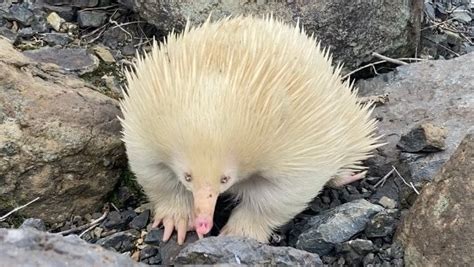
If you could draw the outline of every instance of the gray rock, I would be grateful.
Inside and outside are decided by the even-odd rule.
[[[174,264],[239,264],[252,265],[257,264],[293,266],[297,265],[316,266],[322,266],[322,263],[318,255],[299,250],[289,247],[274,247],[260,243],[252,239],[248,239],[239,237],[211,237],[205,238],[189,245],[182,250],[176,258]]]
[[[160,257],[162,260],[162,264],[168,265],[173,263],[174,260],[180,251],[188,244],[191,244],[199,239],[194,231],[188,232],[185,241],[184,245],[178,245],[176,239],[176,233],[173,233],[171,239],[166,242],[162,242],[163,234],[163,229],[162,228],[158,229],[151,229],[145,237],[144,242],[146,244],[159,246]]]
[[[57,45],[64,46],[70,43],[73,39],[66,33],[47,33],[43,35],[43,40],[47,43],[52,46]]]
[[[83,48],[64,48],[50,47],[46,47],[35,50],[31,50],[23,52],[26,56],[34,60],[45,63],[52,63],[57,65],[61,67],[65,70],[71,72],[76,72],[81,75],[87,73],[94,71],[99,66],[99,61],[97,57],[93,55]]]
[[[65,237],[58,235],[41,232],[31,229],[0,229],[0,266],[21,266],[38,267],[47,266],[54,267],[66,266],[76,267],[93,266],[122,267],[147,266],[140,263],[136,263],[128,257],[107,250],[97,245],[91,245],[74,235]]]
[[[354,239],[356,240],[351,240],[343,243],[337,247],[338,252],[343,254],[348,265],[352,266],[356,266],[360,264],[363,260],[366,255],[376,250],[374,245],[371,240],[358,239]]]
[[[423,123],[425,124],[418,125],[414,128],[410,130],[407,134],[401,136],[399,143],[397,145],[402,151],[411,153],[416,152],[436,152],[444,150],[445,146],[445,140],[448,133],[444,128],[435,126],[430,123]]]
[[[304,229],[297,239],[296,248],[301,249],[321,255],[325,255],[334,249],[335,245],[346,241],[358,233],[363,231],[372,216],[383,209],[382,207],[371,203],[363,199],[343,204],[333,209],[324,212],[319,215],[313,217],[308,220]]]
[[[146,227],[148,223],[150,216],[150,211],[151,210],[147,209],[139,215],[134,218],[133,219],[129,224],[130,228],[140,230]]]
[[[43,9],[49,12],[54,12],[56,13],[62,18],[66,21],[68,21],[70,22],[74,20],[75,14],[75,9],[73,6],[69,5],[57,6],[44,4]]]
[[[140,234],[141,233],[135,230],[129,230],[131,231],[127,231],[115,233],[109,236],[100,239],[95,243],[105,248],[114,250],[121,253],[132,250],[135,246],[134,245],[134,241],[139,238]]]
[[[13,20],[17,21],[23,25],[26,26],[30,26],[34,20],[34,16],[33,12],[28,9],[28,5],[26,4],[13,4],[9,9],[8,13],[4,15],[4,19],[5,18],[9,20]]]
[[[140,14],[143,18],[163,32],[168,32],[174,29],[179,31],[183,29],[187,18],[194,24],[204,23],[212,10],[212,19],[219,19],[230,15],[251,14],[259,16],[270,13],[288,23],[295,24],[297,19],[309,34],[315,34],[322,42],[323,46],[330,46],[336,61],[343,61],[346,67],[351,69],[363,63],[373,60],[372,51],[376,51],[385,55],[396,57],[411,56],[415,51],[419,38],[421,13],[424,1],[281,1],[163,1],[133,0],[122,0],[121,3],[131,7]]]
[[[46,227],[43,221],[44,220],[33,218],[28,218],[21,224],[20,229],[31,228],[35,229],[39,231],[46,231]]]
[[[39,200],[21,210],[16,214],[26,217],[42,218],[46,223],[62,222],[74,215],[83,215],[96,211],[102,207],[104,199],[113,189],[123,171],[125,164],[125,155],[120,133],[121,126],[117,117],[120,113],[117,101],[98,93],[83,81],[65,73],[53,64],[41,64],[28,58],[13,48],[11,44],[0,37],[0,147],[7,147],[7,153],[0,155],[0,177],[2,177],[0,210],[7,210],[26,203],[39,196]],[[17,147],[22,149],[10,149]]]
[[[380,119],[377,125],[380,134],[384,136],[383,141],[388,144],[378,149],[379,154],[367,162],[379,167],[371,169],[382,177],[395,165],[407,181],[416,184],[426,181],[430,181],[443,164],[453,153],[464,136],[474,124],[474,73],[472,69],[474,62],[474,52],[451,60],[427,61],[398,67],[394,72],[382,75],[366,81],[361,81],[357,84],[360,96],[388,95],[390,101],[375,108],[373,116]],[[400,160],[400,150],[396,148],[401,136],[420,124],[426,122],[444,127],[448,132],[445,142],[445,150],[440,152],[421,155]],[[413,191],[410,187],[403,185],[404,190]]]
[[[405,249],[405,266],[470,266],[474,261],[473,249],[474,245],[474,228],[472,224],[472,219],[474,212],[474,175],[473,171],[474,155],[474,131],[471,131],[463,140],[455,152],[434,178],[433,182],[424,187],[419,196],[399,227],[395,238],[400,241]]]
[[[100,0],[44,0],[47,4],[59,6],[62,6],[67,5],[82,8],[90,7],[94,7],[98,5],[99,1]]]
[[[79,26],[83,28],[90,27],[98,27],[102,26],[105,22],[107,18],[107,14],[103,12],[95,11],[79,11],[78,14],[78,20]]]
[[[152,246],[145,246],[140,252],[140,254],[139,261],[142,262],[149,264],[160,264],[161,262],[161,257],[157,248]]]
[[[382,196],[378,201],[377,203],[385,208],[389,209],[393,209],[396,208],[397,204],[398,203],[394,200],[386,196]]]
[[[13,44],[17,39],[18,37],[18,33],[14,32],[9,29],[4,27],[0,27],[0,39],[1,39],[5,40]]]
[[[367,227],[365,231],[366,236],[370,238],[379,237],[383,237],[391,235],[394,233],[395,229],[398,224],[398,220],[396,219],[397,215],[397,210],[385,210],[373,216],[373,218],[368,222]]]
[[[471,22],[472,21],[472,17],[471,16],[467,10],[455,10],[451,15],[453,19],[461,22],[467,24]]]

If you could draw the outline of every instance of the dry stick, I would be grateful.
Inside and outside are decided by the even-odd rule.
[[[111,206],[118,212],[120,212],[120,210],[111,202],[110,201]]]
[[[373,52],[372,55],[380,59],[385,60],[388,62],[400,65],[407,65],[409,64],[405,62],[400,60],[391,58],[386,56],[384,56],[375,52]]]
[[[399,178],[403,179],[402,180],[405,184],[413,189],[415,193],[419,195],[420,194],[418,190],[416,188],[412,182],[411,181],[409,185],[406,181],[396,169],[393,165],[392,167],[394,171],[395,171]]]
[[[394,172],[394,171],[393,167],[392,170],[387,173],[383,178],[374,185],[374,188],[376,188],[380,185],[382,184],[383,185],[388,177]]]
[[[388,62],[387,60],[380,60],[360,67],[350,72],[342,77],[342,80],[344,80],[348,78],[348,77],[361,70],[366,68],[371,67],[375,69],[375,65],[376,65]],[[415,61],[426,61],[426,59],[416,58],[398,58],[398,60]]]
[[[21,206],[15,208],[11,211],[1,217],[0,218],[0,222],[3,221],[9,216],[15,212],[24,208],[40,199],[40,197],[38,197],[29,202]]]
[[[87,224],[83,225],[79,227],[74,228],[59,232],[58,234],[65,235],[83,230],[92,226],[92,225],[96,225],[106,218],[108,214],[108,211],[106,211],[102,216],[95,220]]]

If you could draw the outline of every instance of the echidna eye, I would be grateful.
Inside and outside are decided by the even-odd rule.
[[[225,176],[224,175],[221,179],[221,183],[224,184],[228,182],[230,178],[231,177]]]
[[[192,178],[191,174],[187,173],[186,172],[184,176],[185,180],[185,181],[190,182],[191,182]]]

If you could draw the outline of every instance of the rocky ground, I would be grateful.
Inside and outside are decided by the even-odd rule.
[[[265,259],[273,257],[277,263],[337,266],[403,266],[405,251],[396,237],[396,232],[424,185],[428,183],[455,151],[472,124],[472,115],[472,72],[474,40],[474,3],[467,1],[426,1],[424,8],[424,20],[421,30],[421,45],[414,56],[420,61],[428,59],[453,59],[445,63],[433,61],[399,67],[394,72],[397,62],[388,61],[359,66],[361,70],[351,73],[354,78],[378,76],[369,80],[358,80],[362,96],[378,96],[381,100],[375,112],[389,144],[367,163],[371,167],[365,179],[340,188],[325,188],[306,210],[272,236],[271,246],[263,246],[248,240],[207,239],[196,243],[196,236],[190,233],[187,239],[188,246],[183,250],[174,240],[164,243],[160,241],[162,229],[151,229],[152,211],[129,173],[114,167],[121,153],[112,136],[107,141],[109,154],[103,155],[92,149],[89,154],[103,157],[103,168],[95,171],[120,181],[116,187],[105,190],[107,183],[105,178],[96,177],[101,190],[110,203],[101,208],[85,200],[73,212],[46,224],[42,220],[26,217],[44,214],[47,210],[22,216],[11,215],[0,219],[0,228],[36,229],[71,237],[66,243],[70,246],[86,249],[80,239],[129,256],[136,262],[151,265],[178,263],[213,263],[217,262],[250,263],[265,263]],[[165,33],[161,28],[149,24],[120,1],[80,1],[72,5],[67,1],[7,1],[0,2],[0,34],[17,49],[21,50],[25,59],[16,59],[6,63],[25,67],[31,61],[57,64],[62,73],[48,76],[35,68],[35,75],[49,82],[54,81],[58,75],[75,75],[88,82],[87,87],[115,99],[121,98],[120,86],[123,82],[122,68],[130,66],[136,49],[148,49],[153,36],[162,37]],[[86,128],[83,139],[65,143],[62,152],[68,157],[85,149],[75,143],[104,142],[91,139]],[[219,200],[220,213],[216,215],[216,225],[213,233],[223,226],[233,204],[224,197]],[[0,239],[9,240],[14,244],[19,237],[34,240],[30,235],[42,235],[21,232],[9,233],[0,231]],[[82,97],[113,110],[115,103],[81,91]],[[14,159],[18,149],[3,142],[0,135],[0,155]],[[122,258],[117,259],[117,266],[133,265]],[[0,161],[0,178],[4,169],[14,173]],[[101,113],[99,109],[90,108],[81,112]],[[9,211],[0,204],[0,214]],[[66,194],[64,199],[56,199],[57,203],[68,200]],[[90,205],[87,212],[76,212]],[[0,251],[0,257],[14,257],[15,253],[2,256]],[[18,174],[30,171],[18,168]],[[85,177],[95,178],[87,173],[80,173]],[[56,172],[60,172],[64,165],[59,165]],[[76,157],[73,161],[88,161]],[[77,124],[86,119],[77,118]],[[22,196],[31,194],[22,190]],[[67,106],[75,106],[77,102],[72,102]]]

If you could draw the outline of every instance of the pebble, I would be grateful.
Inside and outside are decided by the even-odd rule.
[[[122,211],[121,214],[123,222],[126,224],[130,223],[137,215],[137,213],[133,210],[124,210],[126,211]]]
[[[158,254],[158,250],[156,247],[152,246],[147,246],[143,248],[140,253],[139,261],[143,262],[143,261],[148,259]]]
[[[107,19],[107,14],[102,12],[96,11],[79,11],[78,14],[78,22],[79,26],[83,28],[90,27],[95,27],[95,28],[99,27],[103,25]]]
[[[161,229],[151,229],[145,237],[144,242],[145,243],[151,245],[158,245],[162,242],[163,232]]]
[[[98,240],[96,243],[97,244],[109,249],[112,249],[116,251],[121,253],[132,250],[134,247],[134,242],[139,236],[139,232],[135,230],[129,230],[127,231],[115,233],[111,235]]]
[[[395,217],[398,211],[395,210],[385,210],[373,216],[373,218],[369,221],[365,230],[366,236],[370,238],[379,237],[383,237],[391,235],[395,230],[398,221],[397,221]]]
[[[6,19],[18,21],[20,23],[24,26],[30,26],[34,20],[34,16],[33,12],[29,10],[26,4],[13,4],[9,9],[9,13],[5,14],[4,16]]]
[[[120,213],[116,211],[111,211],[107,216],[106,220],[103,223],[103,227],[107,229],[115,229],[122,228],[125,224]]]
[[[93,48],[93,49],[95,53],[100,59],[106,63],[115,63],[116,61],[109,49],[103,46],[99,45],[98,45]]]
[[[445,149],[445,142],[448,132],[445,128],[434,125],[430,123],[423,123],[415,127],[406,134],[401,137],[399,142],[397,145],[402,151],[411,153],[418,152],[435,152],[440,151]]]
[[[143,229],[147,226],[150,216],[150,210],[146,210],[134,218],[133,219],[129,224],[129,226],[130,228],[139,230]]]
[[[379,204],[384,207],[388,209],[393,209],[395,208],[397,204],[395,200],[392,199],[385,196],[384,196],[379,199],[381,200],[378,200],[378,204]]]
[[[65,22],[65,20],[59,16],[56,12],[51,12],[47,17],[47,19],[46,19],[48,23],[55,31],[59,32],[61,28],[61,24]]]

